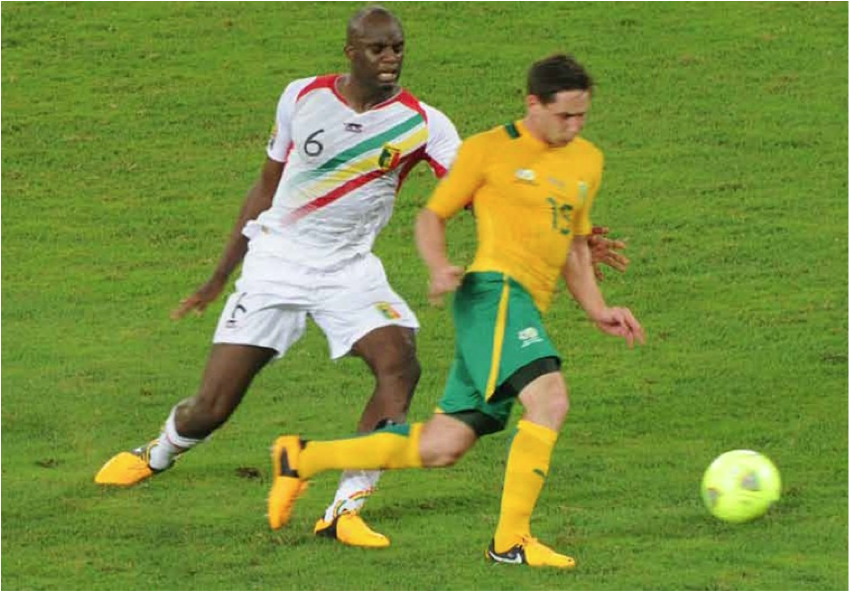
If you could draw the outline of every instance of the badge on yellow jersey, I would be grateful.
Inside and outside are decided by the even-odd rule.
[[[534,171],[530,169],[518,169],[515,174],[516,178],[521,181],[534,184],[536,180],[536,176]]]
[[[588,187],[587,183],[583,181],[578,181],[578,196],[581,204],[584,204],[588,196]]]

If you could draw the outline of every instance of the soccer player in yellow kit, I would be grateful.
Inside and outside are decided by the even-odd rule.
[[[607,306],[596,283],[587,240],[592,231],[589,213],[600,184],[603,162],[602,152],[579,136],[590,106],[592,81],[583,67],[570,56],[558,55],[536,62],[529,71],[526,118],[474,136],[464,142],[448,176],[442,181],[417,221],[416,234],[419,251],[430,271],[430,295],[433,300],[457,290],[453,305],[456,330],[455,359],[436,413],[428,422],[391,426],[370,435],[332,441],[306,441],[297,436],[282,436],[275,441],[272,452],[274,481],[269,499],[269,521],[273,529],[287,523],[294,502],[311,476],[330,469],[391,469],[448,466],[455,463],[481,436],[504,429],[515,399],[519,399],[525,411],[512,442],[506,469],[499,523],[486,555],[491,561],[572,569],[576,561],[547,547],[531,536],[530,518],[548,472],[552,451],[569,408],[566,384],[560,372],[561,359],[548,337],[540,316],[548,309],[558,278],[563,276],[572,295],[602,332],[625,338],[629,347],[644,340],[643,329],[628,309]],[[478,249],[474,260],[466,270],[451,264],[446,255],[445,221],[472,203],[477,223]]]

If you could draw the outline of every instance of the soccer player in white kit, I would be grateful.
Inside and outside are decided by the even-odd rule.
[[[332,359],[350,354],[363,358],[375,377],[376,387],[361,416],[357,431],[368,432],[389,422],[403,423],[420,371],[413,340],[419,322],[405,302],[390,287],[379,259],[371,252],[375,238],[391,217],[394,200],[405,177],[417,163],[425,161],[440,178],[451,165],[461,141],[447,116],[420,101],[398,85],[404,54],[404,39],[400,21],[386,9],[372,5],[359,11],[348,23],[345,52],[351,66],[348,74],[320,76],[294,81],[286,87],[278,103],[275,128],[267,150],[268,157],[259,178],[247,196],[227,246],[211,278],[175,310],[176,319],[191,311],[202,312],[223,290],[231,274],[241,261],[242,273],[223,310],[198,393],[174,406],[159,437],[136,449],[117,454],[101,468],[94,480],[103,485],[133,485],[171,467],[178,455],[200,443],[230,418],[256,375],[272,360],[281,357],[302,335],[309,315],[327,336]],[[314,532],[359,547],[387,547],[390,539],[368,528],[358,512],[376,485],[380,471],[344,472],[334,499],[315,526]],[[623,244],[600,237],[593,259],[623,271],[629,260],[615,251]]]
[[[114,456],[95,477],[99,484],[132,485],[170,467],[177,456],[201,442],[230,417],[257,373],[272,359],[281,357],[302,335],[309,315],[327,336],[332,359],[351,353],[363,358],[375,376],[376,388],[361,417],[358,429],[367,433],[386,421],[402,422],[420,374],[413,338],[419,322],[404,300],[391,289],[379,259],[371,252],[375,238],[391,217],[394,200],[405,177],[418,162],[427,162],[439,177],[448,169],[461,142],[453,125],[443,113],[423,103],[398,85],[405,47],[400,21],[385,9],[373,6],[360,11],[350,20],[345,51],[351,66],[349,74],[318,76],[289,83],[278,102],[275,130],[268,146],[268,159],[259,180],[249,193],[230,241],[212,278],[174,312],[177,317],[191,310],[202,311],[223,289],[230,274],[244,257],[241,275],[221,314],[208,363],[198,393],[174,407],[160,436],[139,449]],[[378,480],[379,472],[345,472],[333,502],[314,530],[355,546],[382,547],[389,545],[388,538],[369,529],[358,512]]]

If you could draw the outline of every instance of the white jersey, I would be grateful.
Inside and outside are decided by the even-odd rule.
[[[323,270],[338,269],[354,258],[370,253],[377,235],[390,219],[396,194],[408,173],[420,161],[428,162],[438,177],[443,176],[455,158],[460,142],[456,128],[443,113],[419,101],[405,90],[383,103],[363,113],[354,111],[336,89],[337,75],[327,75],[294,81],[285,88],[278,105],[275,129],[267,149],[269,157],[286,165],[270,209],[246,225],[243,234],[250,239],[251,254],[276,257],[285,262]]]

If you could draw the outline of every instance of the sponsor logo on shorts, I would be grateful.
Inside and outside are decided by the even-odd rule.
[[[401,319],[403,315],[386,302],[380,302],[375,305],[376,309],[386,318],[389,320],[394,320]]]
[[[243,299],[246,295],[246,293],[242,293],[238,299],[232,311],[229,319],[227,320],[226,325],[227,328],[231,329],[236,327],[238,323],[237,317],[237,313],[241,313],[243,314],[247,312],[247,310],[241,303]]]
[[[540,337],[539,332],[535,327],[528,327],[518,332],[518,338],[522,343],[522,348],[524,348],[537,343],[543,342],[543,339]]]

